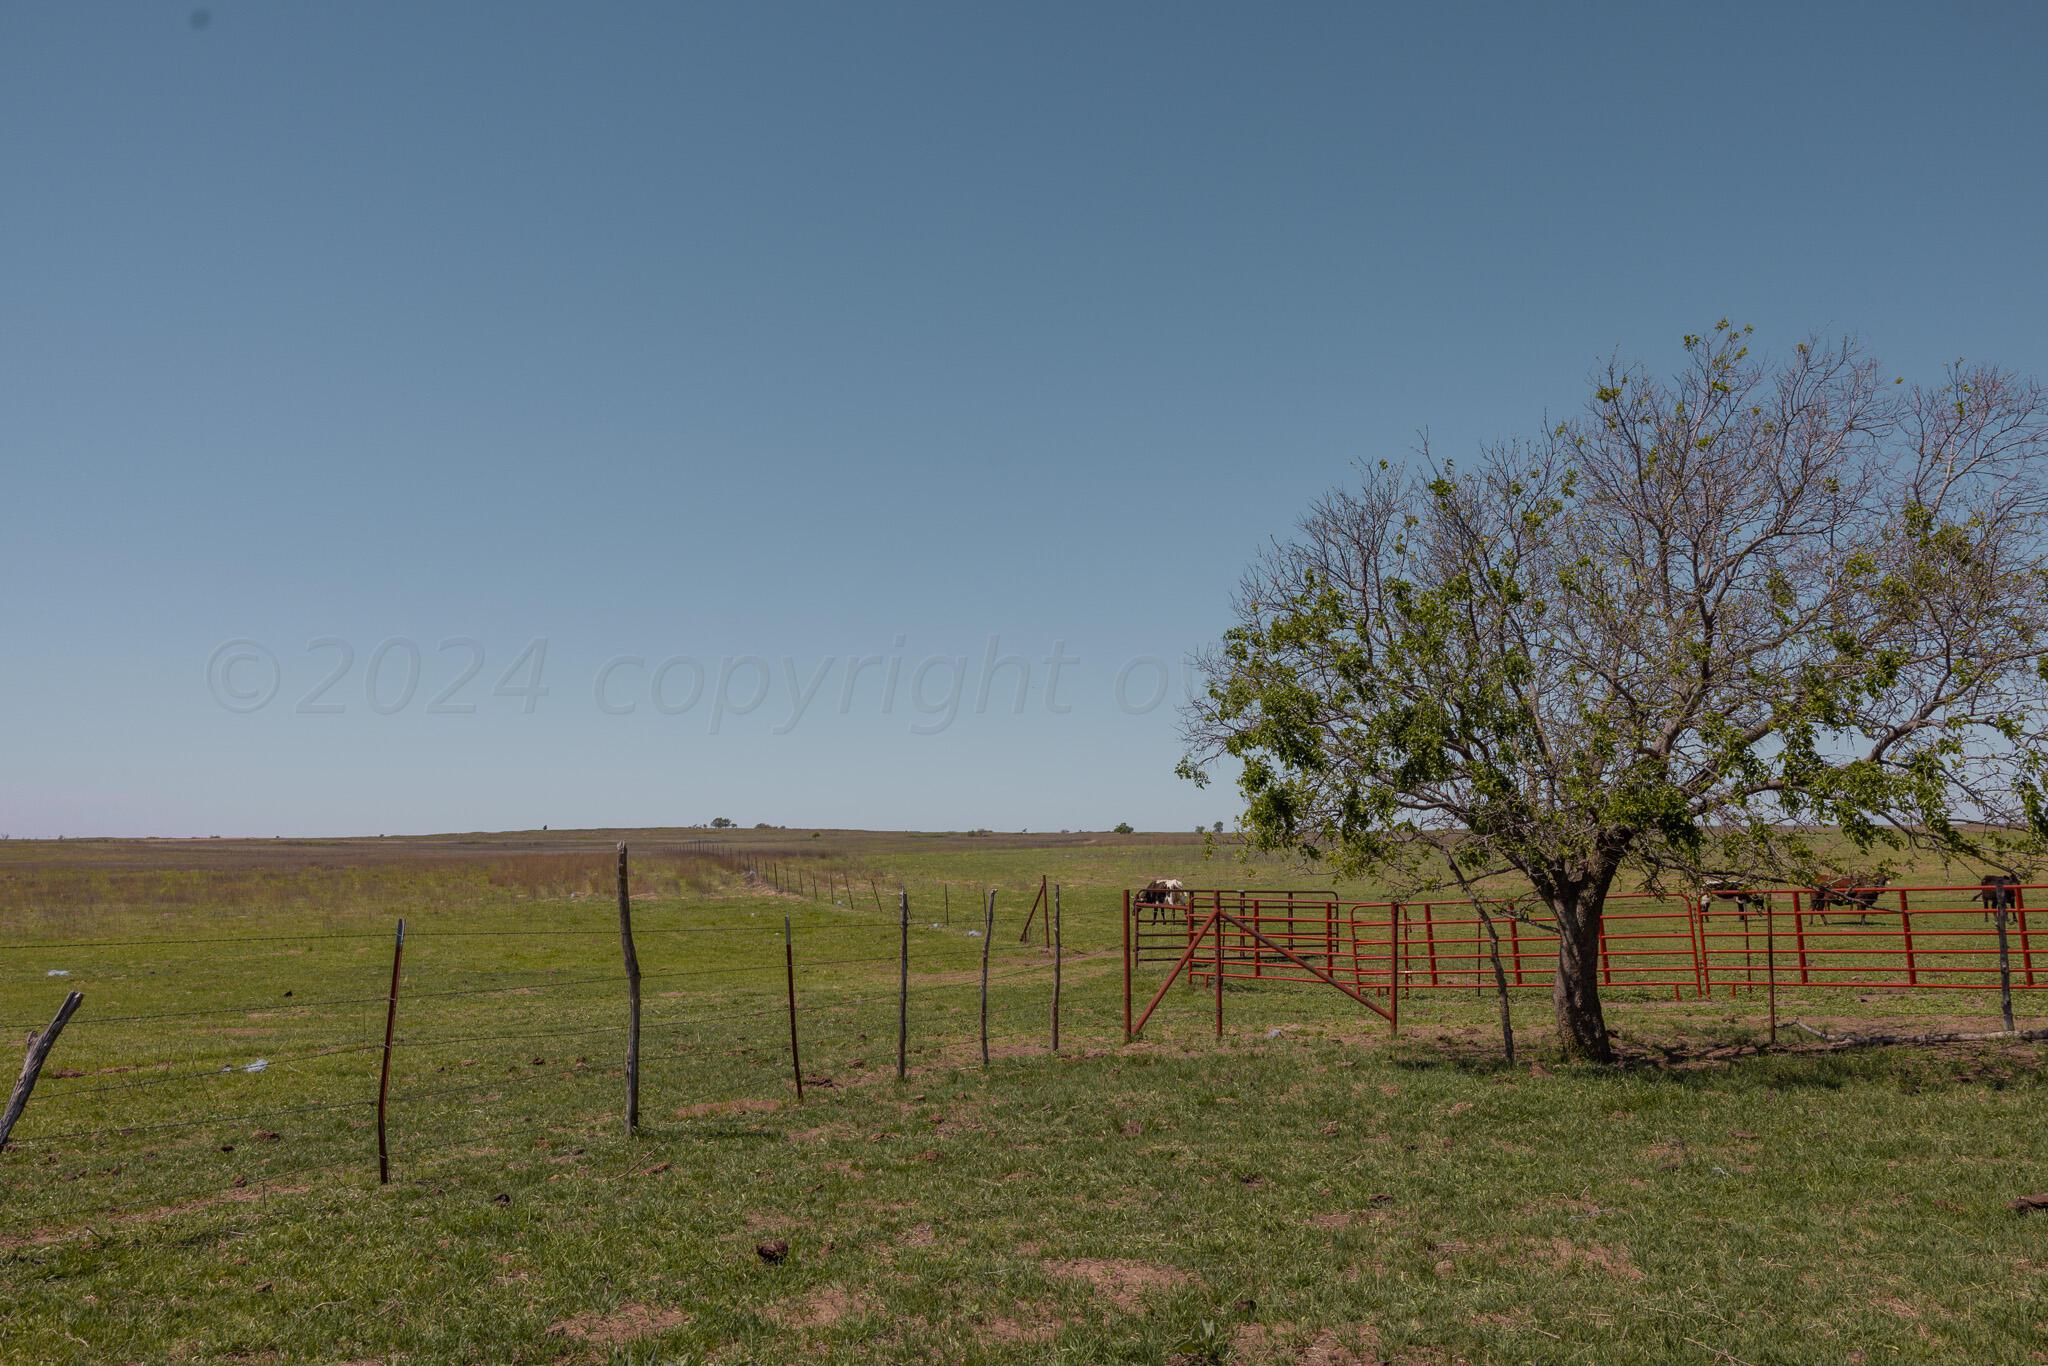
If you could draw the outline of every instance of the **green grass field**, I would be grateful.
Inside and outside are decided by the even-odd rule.
[[[1760,1000],[1618,990],[1608,1012],[1633,1062],[1616,1070],[1562,1066],[1550,1056],[1544,993],[1516,998],[1524,1065],[1501,1064],[1490,996],[1443,992],[1404,999],[1401,1035],[1328,989],[1230,984],[1223,1041],[1212,1038],[1209,996],[1172,991],[1139,1044],[1122,1044],[1118,890],[1166,872],[1209,885],[1302,884],[1285,866],[1203,859],[1190,837],[942,836],[746,831],[730,841],[804,876],[805,895],[779,895],[692,849],[702,832],[589,832],[365,841],[0,843],[0,1019],[20,1038],[74,988],[86,995],[0,1165],[0,1361],[1455,1361],[2028,1361],[2048,1353],[2048,1215],[2013,1214],[2010,1199],[2048,1188],[2039,1048],[2004,1042],[1926,1050],[1765,1052]],[[1995,1028],[1988,995],[1785,991],[1780,1014],[1840,1026]],[[635,922],[645,990],[641,1133],[623,1132],[624,997],[610,868],[613,838],[635,846]],[[394,922],[409,922],[389,1120],[393,1182],[378,1187],[373,1119]],[[1063,1051],[1049,1051],[1050,956],[1016,935],[1041,874],[1062,884]],[[896,884],[912,894],[909,1079],[896,1081]],[[979,893],[1000,888],[991,959],[991,1066],[978,1051]],[[806,1098],[791,1087],[781,932],[794,923]]]

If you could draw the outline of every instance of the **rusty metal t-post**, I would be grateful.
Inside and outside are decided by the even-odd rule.
[[[626,1062],[626,1124],[629,1135],[638,1131],[639,1055],[641,1015],[641,975],[632,930],[627,845],[622,842],[617,845],[617,886],[620,935],[629,994],[628,1042]]]
[[[1053,952],[1053,970],[1050,1031],[1052,1053],[1057,1054],[1060,1048],[1060,1020],[1063,948],[1060,887],[1055,883],[1052,890],[1051,933]]]
[[[899,889],[900,934],[897,1063],[896,1075],[899,1081],[905,1080],[907,1075],[907,1011],[909,944],[909,903],[907,890]]]
[[[792,1066],[795,1086],[795,1094],[798,1102],[803,1101],[803,1081],[799,1057],[798,1024],[793,959],[793,938],[790,917],[785,914],[785,957]]]
[[[985,897],[985,914],[982,941],[980,984],[980,1047],[982,1064],[985,1070],[989,1065],[988,1000],[990,945],[993,934],[994,913],[996,894],[994,889],[989,889]]]
[[[387,1130],[387,1107],[395,1029],[395,1020],[400,982],[406,921],[401,917],[397,923],[381,1065],[376,1117],[380,1184],[389,1184],[389,1164]]]

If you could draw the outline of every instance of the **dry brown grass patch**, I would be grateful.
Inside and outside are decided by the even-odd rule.
[[[1055,1318],[1020,1319],[1003,1315],[981,1320],[976,1327],[977,1334],[984,1340],[1009,1344],[1031,1344],[1047,1341],[1064,1329],[1065,1321]]]
[[[869,1312],[875,1308],[874,1302],[862,1293],[851,1291],[837,1285],[827,1285],[800,1299],[781,1302],[766,1311],[766,1316],[784,1327],[816,1330],[833,1327],[849,1316]]]
[[[1080,1258],[1042,1263],[1047,1274],[1060,1279],[1085,1281],[1123,1312],[1135,1312],[1143,1298],[1151,1293],[1176,1289],[1197,1282],[1192,1274],[1170,1265],[1127,1259]]]
[[[1598,1244],[1578,1244],[1567,1238],[1560,1236],[1550,1238],[1547,1245],[1538,1245],[1535,1254],[1537,1258],[1555,1267],[1566,1268],[1576,1265],[1584,1265],[1616,1278],[1633,1282],[1642,1281],[1646,1276],[1625,1250],[1609,1248]]]
[[[575,1341],[608,1346],[620,1345],[670,1330],[689,1321],[690,1316],[682,1310],[658,1308],[637,1304],[625,1304],[610,1314],[584,1313],[558,1322],[547,1329],[548,1335],[568,1338]]]
[[[1363,1366],[1366,1362],[1376,1366],[1382,1359],[1378,1350],[1378,1333],[1370,1325],[1358,1324],[1320,1330],[1294,1359],[1303,1366]]]

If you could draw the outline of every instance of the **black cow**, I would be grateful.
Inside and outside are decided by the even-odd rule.
[[[1975,899],[1985,908],[1985,919],[1990,920],[1994,912],[2014,910],[2017,904],[2017,892],[2021,879],[2014,875],[1998,874],[1985,876]]]

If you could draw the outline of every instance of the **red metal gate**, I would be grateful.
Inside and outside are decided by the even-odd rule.
[[[2048,955],[2038,963],[2027,902],[2043,885],[1933,887],[1715,889],[1701,897],[1626,892],[1608,897],[1598,942],[1599,982],[1607,988],[1647,988],[1679,998],[1782,988],[2032,990],[2048,988]],[[1163,985],[1140,1016],[1132,1013],[1132,972],[1146,962],[1172,962],[1167,984],[1186,974],[1191,983],[1214,986],[1219,1033],[1224,980],[1331,986],[1395,1024],[1401,996],[1421,990],[1492,991],[1496,951],[1509,990],[1548,990],[1555,974],[1555,926],[1522,903],[1487,900],[1485,918],[1470,900],[1360,901],[1313,889],[1193,889],[1172,906],[1147,906],[1124,894],[1126,1036],[1135,1036],[1165,993]]]
[[[1130,892],[1124,894],[1124,1014],[1126,1041],[1140,1033],[1174,982],[1186,973],[1191,983],[1207,982],[1213,988],[1216,1032],[1222,1034],[1224,980],[1231,977],[1279,982],[1316,983],[1336,990],[1394,1025],[1398,1006],[1391,961],[1376,984],[1357,953],[1364,921],[1348,912],[1340,918],[1341,901],[1314,893],[1210,890],[1190,895],[1187,904],[1172,908],[1182,946],[1171,969],[1141,1013],[1132,1016],[1132,970],[1148,949],[1148,939],[1137,918],[1143,914],[1151,920],[1150,946],[1155,953],[1161,941],[1154,907],[1134,903]]]

